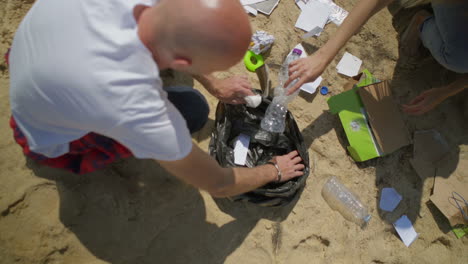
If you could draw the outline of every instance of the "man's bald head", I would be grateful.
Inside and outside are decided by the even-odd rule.
[[[187,71],[199,74],[203,74],[215,71],[225,70],[239,61],[245,53],[248,47],[252,33],[248,19],[239,1],[235,0],[161,0],[157,5],[146,10],[138,20],[140,32],[143,42],[152,50],[158,63],[177,70]]]

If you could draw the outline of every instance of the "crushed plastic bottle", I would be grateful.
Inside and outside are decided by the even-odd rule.
[[[338,211],[346,220],[351,221],[357,224],[363,229],[367,225],[371,218],[371,217],[366,206],[362,204],[358,197],[347,188],[334,176],[331,176],[326,182],[322,189],[322,196],[328,204],[332,209]]]
[[[302,52],[300,49],[293,49],[293,51],[285,60],[281,68],[279,75],[279,86],[275,88],[274,93],[274,97],[271,103],[267,109],[264,118],[261,123],[261,128],[269,132],[280,133],[284,132],[285,128],[285,120],[287,111],[287,107],[288,103],[294,99],[297,95],[299,93],[299,89],[292,94],[286,97],[286,92],[293,86],[297,83],[298,79],[293,80],[285,90],[284,86],[285,82],[289,79],[289,64],[293,61],[299,59]]]

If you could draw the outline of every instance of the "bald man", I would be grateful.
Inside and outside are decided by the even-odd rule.
[[[241,103],[240,98],[251,92],[248,83],[241,79],[218,80],[208,74],[228,69],[242,58],[250,41],[251,31],[248,19],[239,2],[230,0],[162,0],[157,3],[143,0],[115,0],[111,1],[91,0],[72,1],[54,0],[40,0],[35,3],[20,25],[14,39],[9,60],[11,86],[10,91],[12,116],[10,122],[16,142],[23,147],[24,154],[42,164],[82,174],[104,167],[115,160],[132,156],[154,160],[175,176],[216,196],[231,196],[252,190],[272,181],[285,181],[302,175],[304,166],[296,151],[283,156],[273,158],[272,163],[254,168],[221,168],[214,159],[192,143],[190,134],[200,129],[206,121],[209,110],[204,97],[191,87],[164,87],[159,76],[159,70],[172,69],[193,74],[212,93],[224,102]]]

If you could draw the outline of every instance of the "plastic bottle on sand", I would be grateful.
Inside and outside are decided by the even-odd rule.
[[[338,211],[344,218],[357,224],[363,229],[367,224],[371,218],[371,217],[366,206],[362,204],[358,197],[347,188],[334,176],[332,176],[326,182],[322,189],[322,195],[325,200],[331,208]]]

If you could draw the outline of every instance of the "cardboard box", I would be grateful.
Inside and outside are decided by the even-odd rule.
[[[366,69],[362,75],[359,82],[350,90],[344,92],[330,98],[327,102],[332,113],[338,114],[350,144],[347,148],[352,158],[356,161],[364,161],[391,153],[398,149],[411,143],[409,134],[398,108],[393,99],[390,87],[389,82],[385,81],[381,82],[373,77]]]

